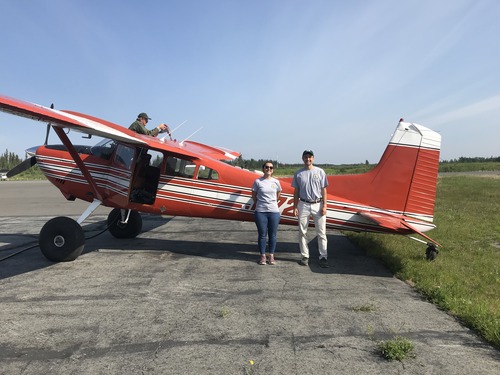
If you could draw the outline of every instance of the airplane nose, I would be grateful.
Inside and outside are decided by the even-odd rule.
[[[41,146],[35,146],[25,150],[25,151],[28,156],[25,160],[7,172],[7,177],[10,178],[27,170],[33,166],[37,163],[35,154],[37,149]]]
[[[36,151],[40,146],[32,146],[34,147],[30,147],[30,148],[25,150],[25,152],[29,157],[30,155],[30,157],[35,155]]]

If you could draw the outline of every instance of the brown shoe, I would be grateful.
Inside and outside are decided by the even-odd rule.
[[[264,254],[262,254],[258,263],[260,265],[266,265],[266,255]]]
[[[274,254],[270,254],[269,259],[268,261],[269,265],[275,265],[276,263],[274,258]]]

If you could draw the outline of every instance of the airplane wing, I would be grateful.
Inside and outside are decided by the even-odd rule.
[[[53,109],[36,104],[27,102],[1,95],[0,96],[0,110],[4,112],[42,122],[49,123],[53,126],[67,128],[88,134],[104,137],[139,145],[147,145],[147,142],[128,134],[128,129],[110,122],[82,115],[75,112],[58,110]]]
[[[194,158],[198,158],[200,154],[219,160],[232,160],[241,155],[239,153],[219,147],[214,147],[191,141],[178,142],[165,142],[157,138],[138,134],[128,129],[114,123],[91,116],[73,111],[63,110],[56,110],[36,104],[0,95],[0,111],[42,122],[49,123],[54,127],[68,128],[83,133],[112,139],[134,145],[143,146],[148,146],[161,149],[166,149]]]

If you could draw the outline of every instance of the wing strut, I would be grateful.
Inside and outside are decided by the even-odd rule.
[[[63,128],[59,127],[53,127],[56,133],[68,151],[91,187],[94,198],[103,203],[103,199],[99,192],[95,183],[89,171],[81,159],[80,156],[67,136]]]

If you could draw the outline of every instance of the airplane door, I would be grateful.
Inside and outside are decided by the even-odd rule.
[[[189,215],[193,204],[194,194],[193,195],[194,184],[193,180],[196,169],[196,165],[193,161],[176,156],[169,155],[166,160],[166,167],[165,171],[166,183],[161,186],[161,190],[168,198],[168,203],[167,212],[172,215]]]
[[[132,180],[132,173],[135,161],[135,154],[136,152],[135,147],[127,146],[129,145],[118,144],[112,159],[110,171],[106,177],[105,192],[109,200],[118,205],[123,206],[127,206],[129,199],[129,193]]]
[[[161,168],[163,160],[163,154],[155,150],[139,149],[136,157],[136,161],[130,191],[130,202],[149,205],[153,205],[156,199],[160,175]]]

